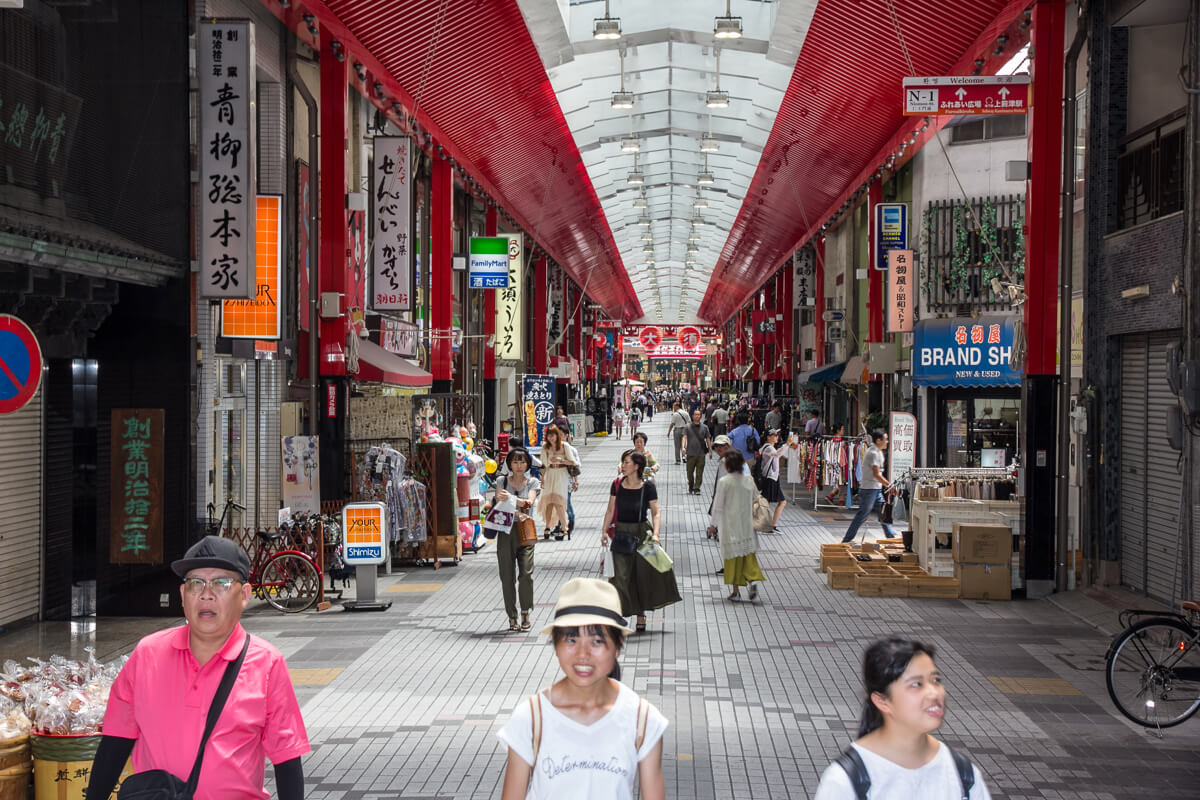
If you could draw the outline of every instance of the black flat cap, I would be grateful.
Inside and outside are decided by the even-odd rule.
[[[195,569],[214,568],[229,570],[237,573],[244,582],[249,576],[249,559],[242,547],[232,540],[213,535],[208,535],[187,550],[183,558],[172,562],[171,569],[182,579],[190,571]]]

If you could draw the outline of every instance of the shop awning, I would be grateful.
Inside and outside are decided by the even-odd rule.
[[[840,382],[847,385],[854,385],[863,383],[862,377],[866,362],[862,355],[855,355],[847,362]]]
[[[359,359],[358,380],[383,383],[410,388],[430,388],[432,383],[431,374],[414,365],[405,359],[384,349],[378,345],[368,340],[360,340],[358,351]]]
[[[848,362],[838,362],[838,363],[821,367],[817,369],[800,373],[798,381],[802,384],[811,384],[827,382],[837,382],[841,377]]]

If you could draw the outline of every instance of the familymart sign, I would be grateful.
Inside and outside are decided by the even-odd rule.
[[[472,237],[470,241],[469,260],[469,288],[496,289],[507,289],[509,285],[509,247],[510,239],[506,237]]]

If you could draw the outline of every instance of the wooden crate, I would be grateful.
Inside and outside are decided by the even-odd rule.
[[[841,567],[831,567],[827,572],[827,580],[829,588],[843,590],[849,590],[854,589],[856,577],[864,574],[857,566]]]
[[[904,563],[892,563],[888,566],[900,574],[908,576],[928,577],[928,574],[916,564]]]
[[[907,576],[908,586],[908,596],[918,598],[947,599],[957,599],[961,593],[961,584],[958,579],[945,577],[924,576]]]
[[[860,596],[883,597],[908,597],[908,586],[906,577],[888,567],[886,572],[880,570],[872,571],[856,577],[854,584],[855,593]]]
[[[826,571],[833,566],[854,566],[856,563],[851,554],[844,549],[839,551],[822,551],[820,559],[820,570]]]

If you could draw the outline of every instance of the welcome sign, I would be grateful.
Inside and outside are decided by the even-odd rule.
[[[1009,318],[951,319],[922,320],[915,325],[912,361],[912,380],[915,385],[942,387],[1020,386],[1021,374],[1012,369],[1009,363],[1015,335],[1015,319]]]

